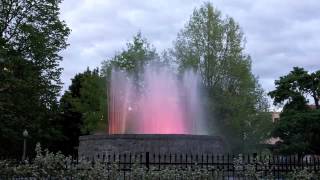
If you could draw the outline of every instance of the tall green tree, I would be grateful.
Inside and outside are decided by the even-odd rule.
[[[118,68],[131,72],[136,73],[141,72],[142,68],[149,62],[153,60],[157,57],[157,55],[156,51],[142,35],[139,31],[133,38],[132,42],[128,42],[127,45],[127,49],[122,51],[122,52],[115,56],[110,60],[111,63]]]
[[[319,131],[320,127],[320,110],[301,110],[299,111],[290,109],[286,109],[280,116],[280,120],[276,122],[274,131],[272,135],[275,137],[279,137],[282,141],[277,142],[278,147],[275,151],[279,153],[290,154],[320,154],[320,147],[319,143],[320,139],[320,135]],[[296,101],[293,103],[297,103]]]
[[[318,108],[319,110],[320,88],[320,71],[312,72],[314,73],[309,73],[305,70],[303,68],[295,67],[293,69],[288,75],[280,77],[280,79],[275,81],[276,90],[269,92],[269,94],[274,100],[274,105],[286,103],[285,104],[285,106],[289,106],[292,101],[302,99],[299,97],[301,97],[305,99],[304,97],[310,96],[313,100],[317,110]]]
[[[145,69],[148,64],[155,63],[159,63],[159,57],[154,47],[150,45],[146,38],[142,36],[141,32],[138,32],[131,41],[127,43],[127,47],[113,57],[102,62],[101,72],[105,80],[107,89],[110,85],[111,75],[112,70],[121,70],[127,72],[130,77],[134,81],[134,85],[135,91],[139,91],[141,86],[143,86],[143,74]],[[108,94],[105,103],[107,104],[104,106],[108,107]]]
[[[283,109],[280,115],[280,120],[276,122],[273,134],[274,137],[280,137],[279,147],[278,151],[281,153],[292,154],[296,153],[307,154],[307,153],[314,154],[320,154],[320,146],[318,145],[320,140],[320,134],[318,130],[320,129],[320,114],[318,100],[319,102],[320,75],[319,77],[320,71],[309,73],[302,68],[294,67],[293,70],[286,75],[281,77],[277,80],[275,82],[276,89],[268,93],[273,99],[275,105],[284,104]],[[305,97],[312,97],[312,98],[317,110],[312,110],[308,105],[308,101]]]
[[[189,69],[193,69],[201,74],[204,88],[208,91],[208,96],[206,104],[210,112],[211,129],[224,129],[218,133],[223,133],[227,140],[231,145],[233,150],[242,151],[246,149],[251,149],[253,145],[259,144],[268,134],[270,129],[271,120],[267,112],[268,108],[268,104],[261,87],[251,71],[251,57],[244,52],[244,37],[238,24],[231,17],[223,18],[220,12],[213,7],[211,3],[205,3],[199,9],[195,9],[190,19],[178,35],[174,45],[173,53],[178,63],[180,71]]]
[[[102,71],[104,74],[108,74],[112,68],[123,70],[124,70],[134,77],[136,81],[141,80],[142,76],[145,66],[146,65],[154,60],[158,59],[159,57],[156,51],[142,35],[139,31],[133,38],[132,42],[128,42],[127,44],[127,48],[122,51],[110,59],[107,60],[102,63]]]
[[[110,79],[112,70],[121,70],[127,72],[134,82],[134,87],[138,92],[143,84],[143,74],[145,69],[148,64],[159,62],[159,57],[157,53],[155,48],[147,41],[147,39],[142,36],[141,32],[139,32],[133,37],[132,41],[127,43],[127,47],[119,53],[113,57],[102,62],[102,66],[101,71],[106,80],[107,87],[109,87]]]
[[[87,134],[99,131],[104,132],[106,131],[107,105],[106,107],[107,99],[106,94],[107,90],[106,87],[105,78],[99,74],[99,70],[95,68],[92,72],[88,69],[84,74],[85,74],[84,78],[82,79],[80,91],[80,98],[72,101],[74,105],[76,110],[82,113],[83,121],[83,125],[81,129],[82,132]]]
[[[79,136],[82,135],[81,130],[81,129],[83,125],[82,113],[77,110],[72,102],[73,102],[73,98],[74,99],[80,98],[80,90],[82,86],[81,86],[84,76],[87,76],[86,75],[85,71],[84,73],[80,73],[74,76],[75,77],[71,80],[71,84],[69,87],[67,91],[65,91],[60,100],[59,106],[60,118],[61,123],[63,127],[62,130],[64,138],[63,138],[61,143],[65,144],[61,150],[63,153],[68,154],[73,154],[75,149],[73,148],[78,146],[79,144]]]
[[[61,136],[55,118],[57,114],[57,98],[61,85],[60,79],[61,69],[58,64],[62,58],[58,53],[67,47],[66,39],[70,31],[64,21],[60,20],[59,15],[59,5],[61,1],[27,0],[0,0],[0,64],[1,70],[0,74],[1,78],[0,97],[0,138],[1,144],[6,144],[6,147],[0,147],[0,153],[19,153],[22,138],[21,133],[24,128],[28,129],[31,137],[28,142],[39,141],[46,145],[50,144]]]
[[[101,76],[98,69],[92,70],[88,69],[82,73],[77,74],[72,81],[68,91],[65,92],[61,99],[60,103],[61,111],[63,112],[64,122],[65,123],[64,127],[74,129],[72,135],[66,135],[66,137],[71,137],[71,139],[73,146],[77,145],[78,141],[77,139],[79,135],[95,133],[100,131],[105,132],[107,127],[106,128],[107,116],[107,100],[106,93],[107,91],[105,78]],[[64,132],[69,133],[66,129]]]

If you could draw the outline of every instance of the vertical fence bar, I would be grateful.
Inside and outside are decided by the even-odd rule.
[[[157,154],[153,153],[153,160],[152,160],[154,164],[155,167],[156,165],[156,155]]]
[[[234,163],[235,156],[236,155],[232,154],[232,176],[235,177],[235,167],[233,161]]]
[[[164,154],[164,158],[162,164],[163,168],[165,168],[167,164],[167,158],[166,154]]]
[[[316,154],[313,158],[314,162],[313,164],[314,168],[314,171],[317,172],[317,165],[318,167],[317,161],[317,157]]]
[[[146,167],[148,171],[150,167],[149,164],[150,166],[149,162],[150,164],[149,159],[149,152],[146,152]]]
[[[193,169],[195,164],[194,160],[193,159],[193,154],[190,155],[191,168]]]
[[[142,168],[143,164],[143,157],[142,156],[144,155],[140,154],[139,158],[140,164],[140,168]]]
[[[117,157],[119,169],[121,170],[122,168],[121,169],[122,163],[121,158],[121,154],[118,154],[118,159]]]
[[[320,157],[318,155],[316,159],[317,159],[317,172],[320,168]]]
[[[132,159],[132,155],[133,154],[129,153],[129,165],[130,163],[129,168],[131,172],[132,170],[132,162],[133,164]]]
[[[158,169],[161,170],[161,156],[159,152],[158,157]]]
[[[177,154],[175,152],[174,159],[175,165],[178,166],[177,163]]]
[[[296,163],[297,165],[296,156],[295,154],[293,157],[293,166],[295,170],[296,168]]]
[[[288,174],[289,170],[288,164],[289,160],[288,162],[288,156],[286,156],[285,161],[286,166],[285,164],[286,172],[286,176]]]
[[[204,159],[202,158],[204,158],[202,153],[201,155],[201,168],[203,168]]]
[[[219,171],[220,169],[219,156],[220,155],[216,155],[216,159],[217,157],[216,161],[217,167]]]
[[[208,152],[206,155],[206,167],[208,171],[208,165],[209,161]]]
[[[299,160],[301,162],[301,166],[303,170],[304,168],[304,164],[303,157],[304,156],[300,155]]]
[[[276,165],[277,169],[277,177],[279,180],[280,176],[280,172],[281,166],[279,158],[279,155],[276,156],[277,166]]]
[[[185,165],[186,170],[187,169],[188,163],[188,157],[186,152],[185,157],[185,163],[184,161]]]
[[[227,157],[227,173],[228,171],[227,176],[229,180],[230,173],[229,175],[230,171],[230,156],[228,152]]]
[[[196,163],[198,166],[199,162],[198,155],[197,153],[195,159],[196,157]]]

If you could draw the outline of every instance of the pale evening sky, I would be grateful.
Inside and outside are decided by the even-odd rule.
[[[62,54],[64,58],[61,67],[65,68],[62,77],[65,89],[70,85],[72,77],[77,73],[83,72],[88,66],[91,68],[100,67],[102,61],[111,57],[125,47],[125,43],[131,39],[139,30],[157,49],[159,53],[164,49],[170,48],[178,32],[188,20],[194,8],[201,5],[206,1],[192,0],[72,0],[64,0],[61,6],[61,17],[72,30],[68,42],[70,46]],[[299,66],[311,71],[320,70],[320,0],[306,0],[302,1],[296,0],[214,0],[212,4],[225,15],[233,17],[240,25],[246,38],[246,52],[252,56],[252,71],[258,77],[263,88],[267,91],[274,89],[274,80],[287,73],[295,66]]]

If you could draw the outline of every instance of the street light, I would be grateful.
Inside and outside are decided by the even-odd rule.
[[[26,156],[26,139],[28,136],[29,135],[27,130],[25,129],[22,134],[24,138],[23,147],[23,151],[22,160],[24,163]]]

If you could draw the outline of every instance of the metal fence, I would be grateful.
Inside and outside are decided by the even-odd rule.
[[[143,153],[139,153],[133,154],[130,153],[124,154],[109,153],[97,154],[94,156],[86,157],[72,158],[76,161],[82,160],[91,161],[98,161],[107,163],[111,163],[115,162],[124,165],[129,165],[137,162],[148,167],[151,165],[155,165],[159,167],[159,168],[169,166],[167,165],[182,166],[195,165],[203,167],[210,166],[215,166],[223,169],[224,168],[234,164],[234,160],[238,159],[245,164],[250,164],[260,162],[264,162],[270,165],[273,165],[277,167],[281,166],[284,169],[289,169],[301,167],[301,168],[308,167],[312,166],[318,170],[320,163],[320,156],[316,155],[307,155],[303,156],[295,155],[264,155],[253,153],[255,154],[244,154],[234,155],[226,154],[228,155],[205,154],[152,154],[148,152]]]
[[[189,154],[152,154],[148,152],[144,153],[136,154],[110,154],[104,153],[89,157],[84,157],[80,158],[93,163],[97,161],[108,164],[116,163],[123,173],[130,172],[134,164],[135,164],[142,168],[150,169],[153,171],[160,171],[166,169],[192,170],[199,169],[205,169],[213,176],[225,179],[235,179],[235,177],[240,178],[249,173],[248,171],[254,171],[262,177],[270,176],[276,179],[284,179],[288,174],[298,170],[302,170],[306,168],[315,172],[320,172],[320,157],[313,155],[306,156],[292,155],[288,156],[276,155],[260,155],[256,154],[236,155],[231,155],[229,154],[225,155],[203,154],[199,155]]]
[[[82,162],[89,162],[93,165],[98,162],[105,165],[106,171],[110,171],[111,164],[116,164],[122,178],[119,179],[131,179],[130,171],[137,167],[142,168],[146,171],[161,171],[167,169],[174,169],[182,171],[186,171],[205,170],[214,177],[218,177],[224,179],[246,179],[244,175],[253,171],[263,177],[271,176],[275,179],[284,179],[291,173],[298,170],[302,170],[306,168],[310,171],[316,172],[320,172],[320,160],[319,156],[312,155],[306,156],[290,155],[292,156],[272,155],[260,155],[256,154],[238,155],[225,155],[203,154],[198,155],[190,154],[152,154],[148,152],[135,154],[111,154],[104,153],[89,157],[73,158],[72,163],[75,166]],[[84,169],[79,169],[76,171],[81,171]]]

